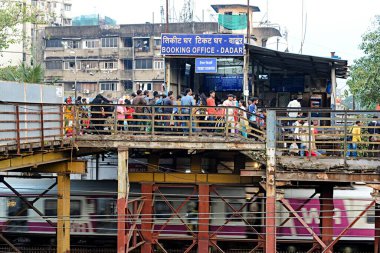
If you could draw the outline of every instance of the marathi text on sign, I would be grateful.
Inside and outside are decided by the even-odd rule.
[[[161,55],[189,55],[212,56],[244,56],[244,35],[230,34],[198,34],[200,35],[192,34],[162,34]]]

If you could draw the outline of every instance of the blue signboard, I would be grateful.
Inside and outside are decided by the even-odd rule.
[[[244,35],[230,34],[161,34],[161,55],[167,55],[200,56],[244,56]]]
[[[196,58],[195,61],[195,73],[217,73],[217,59],[215,58]]]

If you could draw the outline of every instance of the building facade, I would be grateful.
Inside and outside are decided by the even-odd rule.
[[[35,24],[27,23],[19,26],[18,29],[25,34],[25,39],[17,43],[11,45],[2,52],[2,57],[0,57],[0,67],[15,66],[23,62],[28,65],[31,65],[35,63],[40,63],[44,60],[41,56],[43,55],[43,49],[40,45],[39,41],[46,26],[71,26],[72,22],[71,12],[72,6],[72,0],[27,0],[26,4],[38,10],[37,12],[41,20],[45,20],[45,24]]]
[[[44,20],[46,20],[48,25],[53,26],[72,26],[72,17],[71,13],[72,9],[72,0],[31,0],[31,5],[37,7],[40,11],[40,15],[44,15]]]
[[[74,95],[76,89],[77,93],[86,97],[93,97],[99,93],[115,98],[138,89],[164,91],[164,60],[160,54],[161,34],[165,32],[165,24],[132,24],[116,26],[83,26],[61,27],[46,27],[45,32],[45,47],[44,51],[45,75],[45,82],[64,85],[66,95]],[[218,23],[170,23],[169,32],[176,33],[190,32],[195,33],[218,33]]]

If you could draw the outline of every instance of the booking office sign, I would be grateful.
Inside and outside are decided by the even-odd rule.
[[[244,56],[244,35],[232,34],[161,34],[161,55],[168,56],[220,56],[224,57],[237,56]]]

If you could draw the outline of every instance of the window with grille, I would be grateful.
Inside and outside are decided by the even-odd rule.
[[[82,61],[81,64],[81,69],[84,70],[94,70],[99,69],[99,65],[97,61]]]
[[[152,59],[136,59],[135,62],[135,69],[152,69]]]
[[[160,70],[164,69],[164,61],[160,60],[162,61],[154,61],[154,69],[155,69],[158,70],[156,69]]]
[[[149,52],[150,50],[150,38],[137,38],[134,43],[135,51],[140,52]]]
[[[99,40],[95,40],[96,39],[92,40],[85,40],[84,43],[84,48],[98,48],[99,46]]]
[[[73,7],[69,4],[64,4],[64,7],[65,11],[71,11],[71,7]]]
[[[113,62],[103,62],[102,65],[102,69],[113,70],[118,68],[118,65],[116,61],[111,61]]]
[[[108,37],[106,38],[101,38],[101,43],[103,48],[117,48],[118,46],[118,37]]]
[[[75,61],[65,61],[64,64],[64,69],[67,70],[74,70],[75,68]],[[80,65],[77,61],[77,70],[79,70],[79,65]]]
[[[58,70],[62,70],[62,61],[47,61],[45,64],[46,69],[47,69],[54,70],[52,69]]]
[[[100,83],[100,90],[105,91],[117,91],[117,83]]]
[[[50,40],[46,40],[46,47],[48,48],[50,47],[55,48],[59,48],[63,46],[62,44],[62,40],[60,39],[52,39]]]
[[[68,41],[64,41],[67,43],[67,47],[71,49],[76,48],[81,48],[81,42],[78,40],[70,40]]]

